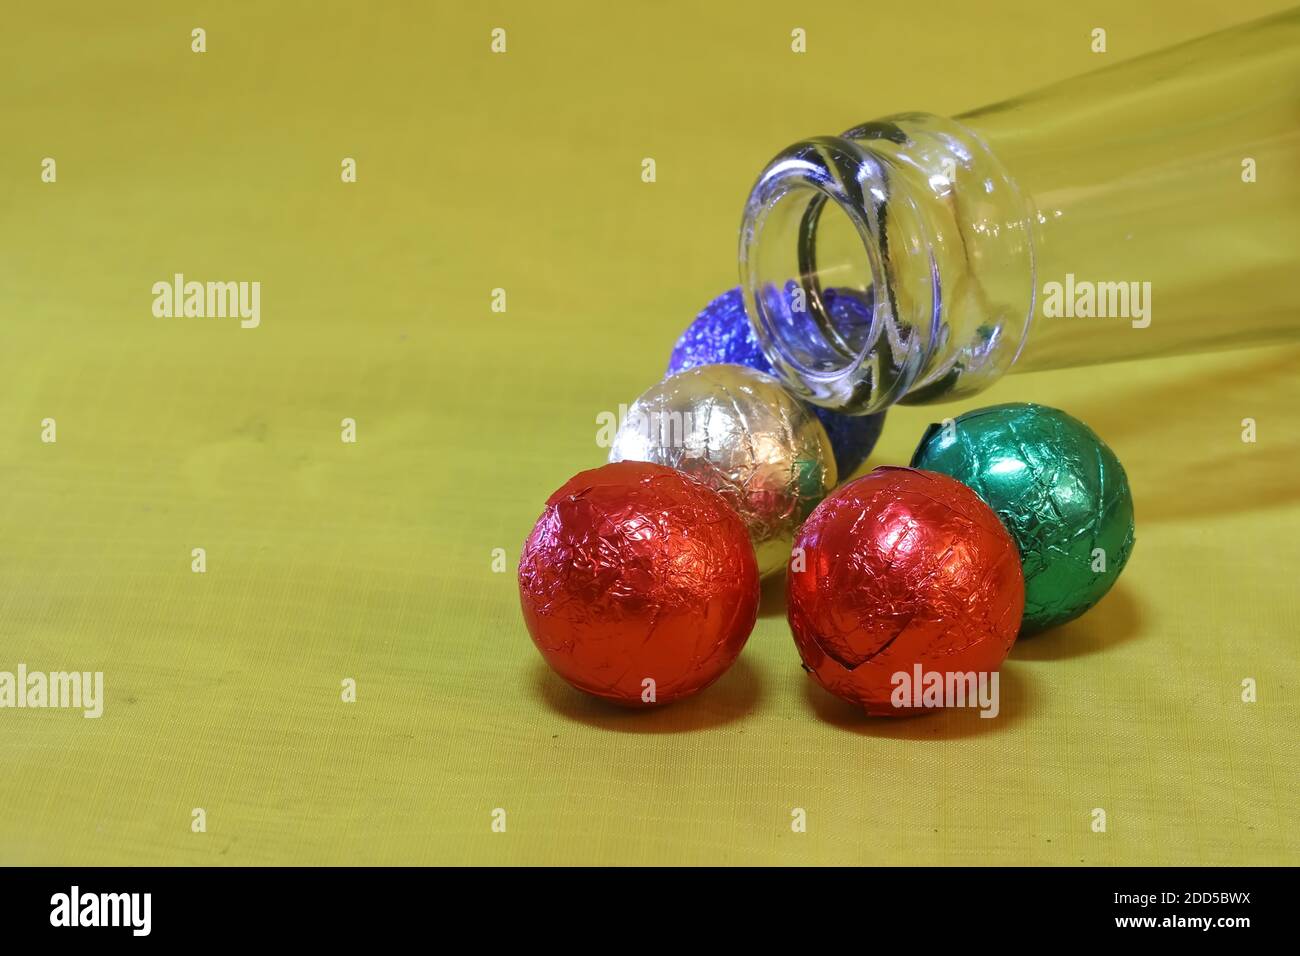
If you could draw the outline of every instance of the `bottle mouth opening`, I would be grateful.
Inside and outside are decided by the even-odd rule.
[[[762,229],[770,236],[755,264],[763,316],[771,323],[773,335],[786,346],[791,362],[810,375],[834,375],[857,363],[871,342],[875,278],[870,233],[856,210],[839,203],[832,194],[820,186],[797,183],[775,195],[763,211]],[[793,262],[767,261],[773,258],[794,258]]]
[[[921,365],[920,335],[899,325],[898,304],[889,284],[888,237],[883,220],[889,182],[877,159],[849,140],[828,137],[800,142],[775,158],[764,171],[749,196],[741,236],[740,258],[742,287],[752,324],[767,357],[789,388],[809,402],[853,414],[865,414],[886,407],[904,394]]]

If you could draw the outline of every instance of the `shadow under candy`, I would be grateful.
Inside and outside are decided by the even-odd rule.
[[[821,720],[838,728],[866,736],[905,740],[951,740],[981,736],[1002,731],[1020,722],[1037,702],[1037,695],[1023,668],[1003,664],[998,681],[998,709],[995,717],[982,717],[978,708],[938,708],[896,717],[868,716],[861,707],[839,699],[825,690],[809,675],[804,683],[804,694],[807,703]]]
[[[742,656],[718,681],[694,696],[661,706],[623,707],[584,693],[571,687],[540,660],[535,662],[531,676],[532,692],[549,710],[564,718],[594,727],[626,733],[649,734],[688,732],[726,725],[752,712],[762,694],[762,680],[757,670]]]
[[[787,608],[786,597],[787,580],[785,571],[765,579],[761,584],[760,602],[758,614],[759,618],[785,617]]]
[[[1084,656],[1108,650],[1120,644],[1137,638],[1142,634],[1144,621],[1142,609],[1121,577],[1101,601],[1078,618],[1042,632],[1018,638],[1009,655],[1011,661],[1049,661]]]

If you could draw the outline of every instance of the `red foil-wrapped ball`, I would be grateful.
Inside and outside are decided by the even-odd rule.
[[[760,578],[746,526],[719,494],[681,473],[662,465],[624,461],[580,473],[554,493],[526,542],[519,566],[521,605],[529,633],[549,665],[573,687],[617,703],[639,706],[668,703],[698,692],[720,677],[737,658],[756,622]]]
[[[910,468],[881,468],[836,490],[809,516],[796,538],[787,581],[788,618],[805,667],[830,693],[864,707],[871,715],[897,715],[915,712],[915,707],[895,706],[894,689],[908,686],[895,674],[943,674],[990,673],[998,669],[1016,638],[1024,606],[1024,586],[1017,546],[995,514],[970,488],[944,475]]]

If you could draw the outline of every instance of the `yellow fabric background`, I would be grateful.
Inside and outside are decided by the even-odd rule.
[[[1136,494],[1139,544],[1118,588],[1086,618],[1016,647],[1003,675],[1003,718],[984,722],[972,712],[872,723],[819,692],[800,670],[775,587],[741,662],[706,695],[651,715],[609,712],[548,675],[518,615],[514,562],[546,496],[574,472],[601,463],[594,420],[658,378],[676,334],[710,297],[735,283],[736,226],[752,176],[787,142],[907,108],[950,114],[1287,6],[1282,1],[1043,4],[1038,0],[917,5],[768,3],[529,4],[23,4],[8,11],[0,43],[0,210],[0,668],[104,670],[107,711],[97,722],[68,711],[0,710],[0,864],[633,863],[1298,863],[1296,659],[1300,436],[1296,351],[1275,349],[1008,378],[974,403],[893,411],[871,464],[905,463],[926,422],[984,403],[1035,399],[1086,419],[1124,460]],[[151,285],[179,271],[194,280],[260,280],[263,324],[151,317]],[[1108,29],[1109,54],[1088,52],[1092,27]],[[508,29],[508,54],[488,52],[494,26]],[[357,158],[359,183],[340,183],[340,160]],[[340,442],[341,418],[358,420],[358,444]],[[1258,703],[1239,702],[1242,678],[1258,680]],[[808,54],[790,53],[792,28],[807,29]],[[1108,810],[1108,833],[1090,832],[1091,808]],[[58,160],[57,184],[39,182],[44,156]],[[207,29],[208,53],[189,52],[194,26]],[[1240,441],[1242,418],[1258,420],[1258,444]],[[207,574],[190,572],[193,547],[207,548]],[[357,680],[359,701],[340,703],[340,680]],[[791,833],[791,808],[807,810],[808,833]],[[507,314],[488,310],[495,287],[508,290]],[[656,159],[658,182],[640,182],[641,158]],[[57,444],[39,441],[45,417],[57,419]],[[507,809],[507,833],[489,831],[495,807]],[[506,549],[509,572],[492,573],[492,549]],[[194,807],[207,810],[207,833],[190,832]]]

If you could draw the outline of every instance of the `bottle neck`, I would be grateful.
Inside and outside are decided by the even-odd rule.
[[[797,142],[769,163],[749,196],[740,238],[741,280],[754,329],[770,361],[792,389],[812,403],[864,415],[892,404],[949,400],[978,392],[1011,369],[1041,369],[1256,344],[1300,335],[1294,306],[1295,230],[1300,214],[1300,135],[1293,122],[1300,103],[1300,11],[1294,11],[1077,78],[1009,102],[948,119],[922,114],[894,116],[830,137]]]
[[[910,113],[859,126],[838,137],[817,138],[795,144],[770,162],[750,194],[741,233],[741,278],[751,319],[766,354],[788,385],[809,402],[854,413],[873,413],[901,400],[935,400],[977,392],[1002,375],[1015,360],[1028,330],[1034,299],[1033,226],[1027,202],[994,155],[972,131],[949,119]]]

